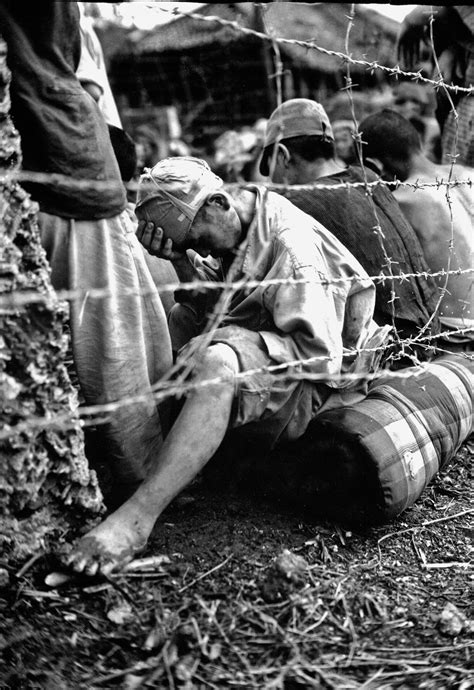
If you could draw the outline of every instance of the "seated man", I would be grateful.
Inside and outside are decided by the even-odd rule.
[[[222,289],[206,332],[196,337],[181,350],[178,365],[193,369],[194,381],[185,384],[186,400],[147,478],[128,501],[75,545],[66,561],[77,571],[92,575],[119,567],[145,546],[156,519],[171,501],[211,459],[229,428],[251,424],[270,446],[280,438],[293,439],[302,435],[313,417],[324,410],[357,402],[365,397],[370,373],[377,367],[390,327],[380,327],[372,320],[375,288],[360,264],[330,232],[279,195],[257,186],[224,190],[222,180],[213,174],[205,162],[194,158],[173,158],[160,161],[148,174],[149,179],[135,211],[141,222],[137,234],[150,253],[171,259],[181,280],[226,280],[228,285]],[[203,258],[199,273],[184,254],[190,248]]]
[[[415,83],[411,81],[401,81],[392,88],[393,103],[388,106],[410,121],[418,132],[420,136],[424,152],[429,159],[436,163],[440,162],[441,154],[441,143],[440,128],[434,114],[436,99],[434,91],[427,84]]]
[[[356,130],[354,122],[350,120],[337,120],[332,123],[332,127],[336,159],[340,161],[342,165],[346,166],[353,165],[358,165],[357,152],[353,135]]]
[[[394,324],[401,337],[413,337],[427,323],[435,308],[437,294],[436,283],[427,276],[428,268],[419,242],[390,191],[383,185],[372,187],[369,196],[362,183],[377,181],[376,175],[357,166],[347,168],[336,159],[332,126],[325,111],[319,103],[306,99],[293,99],[285,102],[272,113],[267,128],[264,151],[260,168],[263,174],[270,174],[273,182],[281,184],[304,185],[315,183],[336,187],[332,189],[287,189],[279,191],[295,205],[321,223],[337,237],[358,260],[370,276],[409,274],[406,279],[391,279],[376,282],[376,297],[374,317],[378,324]],[[431,332],[437,332],[439,327],[436,316],[431,323]],[[417,354],[421,357],[427,356],[422,348]],[[358,183],[356,187],[343,187],[347,184]]]
[[[394,191],[394,195],[415,231],[423,249],[430,269],[434,273],[445,271],[465,271],[456,275],[438,275],[436,279],[443,295],[440,310],[440,318],[443,330],[473,328],[472,298],[473,269],[472,254],[472,190],[467,184],[447,187],[442,186],[417,189],[401,185]],[[423,152],[419,135],[411,123],[395,111],[386,109],[371,115],[361,122],[360,127],[365,144],[363,148],[364,159],[376,166],[387,181],[395,179],[410,183],[432,183],[438,180],[449,181],[472,179],[474,170],[456,163],[451,177],[451,166],[435,164],[429,160]],[[449,340],[452,346],[470,343],[472,348],[473,335],[458,336],[453,333]]]

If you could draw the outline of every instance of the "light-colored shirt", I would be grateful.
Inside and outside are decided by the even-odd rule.
[[[303,377],[310,379],[312,374],[327,375],[326,384],[336,388],[357,387],[357,382],[337,380],[340,374],[370,371],[379,353],[356,351],[366,347],[377,348],[387,339],[390,327],[379,327],[372,319],[375,300],[375,287],[362,266],[337,238],[316,221],[279,195],[259,187],[250,187],[256,194],[255,214],[244,242],[237,270],[234,264],[232,281],[248,280],[261,281],[257,286],[239,289],[234,294],[229,307],[220,325],[238,325],[261,334],[271,358],[277,363],[319,358],[302,368]],[[222,262],[195,256],[195,265],[204,280],[226,280]],[[265,284],[274,279],[283,283]]]

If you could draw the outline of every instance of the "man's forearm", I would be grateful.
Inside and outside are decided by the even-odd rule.
[[[178,289],[174,293],[175,302],[182,304],[186,304],[198,314],[198,319],[201,318],[205,310],[205,295],[198,290]],[[197,270],[186,254],[173,260],[172,263],[180,282],[184,284],[200,280],[200,276]]]
[[[217,281],[222,279],[217,270],[213,270],[210,266],[198,268],[194,260],[187,255],[183,255],[179,257],[173,258],[172,262],[180,281],[183,285],[183,289],[176,290],[174,295],[176,302],[190,306],[198,316],[198,320],[204,318],[206,314],[211,312],[220,294],[220,290],[212,290],[199,288],[195,289],[185,289],[184,284],[192,282],[199,282],[205,280]],[[199,259],[199,255],[195,255],[195,259]]]

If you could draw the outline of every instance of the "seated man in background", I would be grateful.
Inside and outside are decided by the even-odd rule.
[[[346,166],[353,165],[358,163],[356,146],[353,134],[356,132],[356,125],[350,120],[336,120],[332,125],[336,157],[338,159]]]
[[[359,263],[329,231],[280,196],[255,185],[224,191],[222,180],[213,174],[205,162],[195,158],[173,158],[160,161],[149,173],[135,212],[141,221],[137,236],[150,253],[170,259],[182,281],[209,280],[227,281],[230,287],[211,291],[211,300],[196,298],[196,314],[211,303],[215,306],[207,332],[196,337],[181,351],[177,366],[195,374],[182,408],[147,478],[128,501],[74,546],[67,562],[77,571],[92,575],[99,571],[106,573],[130,560],[145,545],[157,518],[171,501],[207,463],[219,447],[228,429],[244,425],[272,445],[280,438],[295,439],[303,434],[312,418],[324,410],[351,404],[365,398],[369,376],[377,367],[390,327],[379,328],[372,318],[376,289]],[[184,252],[192,248],[201,259],[199,271]],[[212,385],[199,385],[211,379]]]
[[[411,122],[420,134],[424,152],[430,160],[437,163],[441,161],[441,142],[439,125],[434,115],[435,103],[435,95],[428,85],[404,81],[397,84],[392,91],[393,103],[390,107]]]
[[[378,324],[394,324],[401,338],[414,337],[427,322],[435,309],[437,293],[436,284],[426,275],[428,268],[418,239],[389,190],[383,185],[372,186],[370,196],[361,183],[377,181],[377,175],[358,166],[346,168],[335,156],[334,138],[332,128],[326,113],[319,103],[306,99],[293,99],[285,102],[274,111],[269,119],[260,170],[264,174],[270,174],[272,181],[279,184],[300,185],[315,183],[332,186],[336,189],[287,189],[279,191],[295,205],[321,223],[337,237],[359,261],[370,276],[410,274],[408,278],[376,282],[376,299],[374,317]],[[431,333],[439,331],[436,315],[431,322]],[[356,187],[342,187],[346,184],[359,183]],[[426,356],[423,349],[416,354],[422,357]]]
[[[443,274],[435,278],[444,292],[439,316],[444,330],[456,330],[474,327],[472,308],[473,263],[472,258],[473,205],[471,187],[465,184],[451,186],[429,187],[417,189],[401,185],[394,191],[394,195],[417,235],[431,271],[435,273],[442,271],[468,271],[457,275],[450,275],[448,281]],[[371,115],[360,123],[360,130],[364,139],[363,154],[365,160],[375,166],[386,180],[398,180],[409,183],[431,183],[442,180],[447,183],[451,175],[451,166],[434,164],[424,154],[418,133],[411,123],[396,112],[387,109]],[[452,181],[473,179],[474,170],[456,163],[452,172]],[[474,333],[469,336],[452,335],[449,339],[451,346],[465,342],[473,345]]]

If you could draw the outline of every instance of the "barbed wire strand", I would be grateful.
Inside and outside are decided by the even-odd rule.
[[[208,318],[199,338],[191,341],[185,349],[185,354],[180,356],[180,360],[171,369],[167,377],[169,381],[179,371],[177,378],[178,384],[183,384],[192,373],[195,362],[200,360],[205,351],[211,344],[215,334],[229,310],[232,298],[236,291],[232,285],[242,270],[247,244],[246,236],[238,247],[231,266],[226,276],[226,281],[212,312]],[[277,105],[281,104],[283,96],[281,77],[283,73],[283,67],[279,47],[275,40],[271,42],[275,59],[275,67],[274,74],[269,74],[268,79],[275,79],[277,98]],[[261,4],[256,3],[254,9],[265,30],[266,28]],[[244,289],[253,277],[249,271],[241,281]],[[254,265],[258,266],[265,250],[262,247],[261,254]],[[266,195],[261,202],[266,204]]]
[[[165,376],[167,382],[176,377],[177,385],[183,385],[192,373],[196,361],[200,361],[205,351],[211,344],[215,334],[229,310],[232,298],[235,293],[233,285],[237,277],[242,270],[247,244],[246,236],[238,247],[232,263],[227,273],[224,286],[211,313],[208,317],[199,338],[191,340],[185,349],[184,354],[180,352],[180,357]],[[268,77],[270,79],[274,77],[276,81],[277,100],[280,104],[282,100],[282,86],[281,82],[282,66],[278,45],[272,43],[274,50],[276,64],[275,74]],[[260,5],[256,3],[255,10],[264,27],[265,23]],[[253,277],[249,271],[241,281],[244,288]],[[258,267],[261,257],[259,257],[255,263]],[[263,257],[264,248],[262,248],[261,253]],[[266,203],[265,196],[262,203]]]
[[[151,391],[143,394],[125,397],[117,401],[101,404],[80,406],[76,409],[54,415],[39,416],[31,415],[14,425],[6,425],[0,432],[0,441],[4,441],[20,433],[27,433],[33,429],[61,428],[65,430],[74,426],[80,421],[82,426],[95,426],[100,423],[105,423],[115,411],[139,403],[159,403],[171,397],[180,397],[188,393],[208,387],[217,386],[229,380],[229,375],[196,381],[178,381],[160,380],[151,387]],[[347,373],[328,379],[328,373],[290,371],[294,369],[334,360],[338,358],[330,355],[318,355],[305,359],[298,359],[288,362],[248,370],[232,375],[232,382],[239,383],[260,373],[273,373],[276,379],[307,380],[329,384],[362,381],[374,381],[380,378],[387,379],[405,379],[421,375],[426,369],[426,364],[421,364],[415,367],[393,371],[382,369],[369,373]],[[378,347],[354,349],[344,354],[350,357],[368,352],[379,353],[386,349],[387,344]],[[440,336],[430,335],[424,337],[422,345],[428,349],[432,347],[431,343]],[[469,361],[474,361],[474,356],[467,353],[460,353],[461,357]],[[459,329],[453,333],[464,335],[468,329]],[[405,340],[409,344],[416,341],[409,338]]]
[[[374,229],[381,244],[384,255],[386,267],[389,272],[388,279],[395,280],[391,269],[392,261],[386,252],[383,242],[383,235],[377,215],[377,210],[369,192],[368,194],[374,214],[375,222]],[[277,42],[273,39],[272,44],[274,48],[276,59],[276,67],[275,74],[269,77],[276,78],[278,98],[280,102],[282,98],[282,91],[281,78],[283,74],[283,68]],[[350,75],[350,65],[348,61],[346,66],[347,72],[346,80],[347,82],[347,90],[350,100],[354,123],[356,127],[358,123],[355,116],[354,105],[352,95],[352,81]],[[349,17],[348,28],[346,38],[346,53],[349,54],[349,36],[355,13],[355,6],[352,6],[351,13]],[[396,297],[392,282],[391,291],[392,322],[395,327],[395,303]],[[363,183],[367,193],[369,188],[369,184],[366,177]],[[361,139],[359,136],[356,142],[359,148],[359,158],[361,154],[360,148],[361,144]],[[94,293],[94,291],[89,291],[88,296]],[[351,183],[345,183],[350,189]],[[331,189],[330,184],[324,188]],[[26,299],[23,295],[22,301]],[[435,317],[433,313],[432,319]],[[101,293],[95,293],[97,295]]]
[[[448,273],[444,278],[440,287],[435,310],[423,327],[421,334],[427,331],[441,307],[442,302],[445,297],[448,290],[449,277],[454,249],[454,220],[451,197],[449,191],[449,185],[446,186],[446,198],[448,206],[450,218],[450,234],[449,249],[446,269]],[[435,16],[431,5],[430,10],[429,26],[430,36],[430,48],[435,65],[440,79],[442,80],[442,75],[436,53],[434,42],[434,36],[433,27]],[[458,118],[454,103],[448,90],[444,89],[446,95],[451,106],[451,110],[454,114],[456,126],[454,141],[454,147],[457,151],[458,135]],[[455,157],[453,157],[451,161],[448,177],[448,183],[452,176],[454,171]],[[442,85],[444,88],[444,81]]]
[[[330,50],[318,45],[311,41],[305,41],[280,37],[274,39],[267,34],[242,26],[237,22],[213,15],[205,16],[192,12],[184,13],[175,8],[173,14],[189,17],[201,22],[216,23],[223,27],[227,27],[232,29],[241,34],[255,37],[265,41],[270,41],[275,40],[281,45],[289,45],[302,47],[306,49],[311,49],[326,55],[336,57],[353,65],[357,65],[362,66],[371,71],[378,70],[397,77],[406,76],[410,78],[414,81],[418,81],[431,85],[437,89],[444,85],[448,89],[456,93],[463,93],[470,94],[474,93],[474,86],[463,87],[452,84],[445,84],[442,78],[439,80],[434,80],[423,76],[420,71],[416,72],[405,71],[401,69],[399,65],[392,68],[380,64],[376,61],[371,62],[366,60],[352,58],[350,55],[337,51]],[[159,8],[165,11],[170,11],[165,8]]]
[[[54,300],[67,301],[78,299],[94,299],[109,298],[115,295],[148,297],[156,293],[169,293],[177,291],[184,292],[200,292],[208,290],[220,290],[226,288],[233,291],[238,291],[245,288],[265,287],[283,285],[300,285],[310,282],[307,278],[295,279],[291,278],[279,279],[274,278],[261,280],[237,280],[232,283],[225,281],[198,280],[185,283],[181,282],[162,283],[151,288],[123,288],[118,291],[115,287],[93,288],[61,289],[55,290],[50,294],[27,290],[16,290],[0,296],[0,309],[9,310],[14,310],[37,304],[47,304]],[[417,277],[430,278],[442,278],[447,275],[454,276],[463,276],[474,273],[474,267],[466,269],[451,269],[448,273],[444,268],[436,272],[426,271],[411,273],[400,273],[390,276],[383,274],[368,276],[373,283],[384,283],[388,281],[398,281],[403,282]],[[360,279],[356,276],[341,276],[340,278],[324,279],[315,277],[312,283],[327,286],[354,282]]]
[[[13,168],[0,170],[0,185],[7,185],[14,182],[46,185],[54,187],[61,185],[66,189],[73,191],[89,190],[106,191],[125,188],[129,191],[136,192],[140,189],[154,189],[151,184],[136,181],[124,182],[120,180],[99,180],[92,178],[77,179],[60,173],[42,172]],[[448,181],[441,179],[436,179],[432,182],[425,182],[419,181],[411,182],[398,180],[394,181],[387,181],[380,178],[367,183],[370,188],[375,188],[379,186],[385,186],[389,188],[409,187],[415,190],[429,188],[440,188],[446,186],[454,187],[465,186],[474,187],[474,178],[469,177],[465,179],[452,179]],[[316,181],[312,183],[291,185],[291,189],[298,191],[315,189],[327,191],[362,187],[366,186],[365,182],[343,182],[331,184],[321,183]],[[288,185],[263,181],[260,183],[272,191],[283,191],[290,189]],[[241,182],[232,183],[233,186],[244,186],[249,183]]]
[[[186,363],[181,362],[163,379],[153,385],[151,393],[126,398],[106,404],[84,406],[66,413],[41,417],[33,415],[0,432],[0,440],[5,440],[15,435],[37,429],[76,424],[87,426],[102,423],[119,408],[139,402],[151,401],[155,404],[170,397],[180,396],[199,388],[222,383],[222,378],[203,381],[187,381],[192,369],[192,357]],[[349,38],[355,15],[354,3],[348,21],[345,45],[346,53],[327,50],[310,42],[280,38],[246,28],[219,17],[206,17],[192,13],[185,14],[201,21],[213,21],[246,34],[256,36],[271,43],[275,57],[275,72],[269,77],[275,79],[279,103],[282,98],[282,77],[284,73],[279,44],[297,45],[340,58],[346,63],[346,85],[355,127],[357,122],[352,94],[353,85],[350,72],[350,65],[361,65],[371,69],[379,69],[397,77],[406,76],[444,90],[449,97],[456,124],[458,116],[448,91],[472,94],[473,88],[464,88],[446,84],[438,67],[439,80],[426,79],[419,73],[401,71],[399,67],[389,68],[374,62],[353,59],[349,52]],[[255,281],[250,278],[234,282],[194,281],[190,283],[172,283],[158,287],[158,291],[221,289],[222,293],[206,327],[206,342],[210,342],[232,296],[236,290],[262,285],[307,282],[296,280],[283,280]],[[0,177],[0,184],[9,184],[14,181],[61,183],[78,188],[93,184],[97,188],[117,183],[92,180],[72,180],[66,176],[55,174],[10,170]],[[446,196],[451,215],[452,229],[454,221],[449,189],[465,184],[472,187],[472,179],[462,180],[453,179],[458,139],[456,130],[453,158],[447,181],[405,183],[397,181],[397,187],[404,185],[414,189],[446,187]],[[234,377],[238,381],[264,371],[288,378],[290,370],[333,359],[329,356],[317,356],[307,359],[241,372]],[[25,291],[16,291],[0,298],[0,307],[5,309],[16,308],[34,303],[51,302],[51,296]],[[376,227],[381,230],[371,192],[377,185],[392,184],[381,180],[371,183],[366,179],[360,183],[342,183],[338,185],[291,185],[296,189],[336,189],[362,186],[371,202],[376,221]],[[362,379],[371,380],[381,377],[403,378],[416,375],[424,370],[422,365],[418,370],[408,372],[381,370],[373,374],[347,374],[331,379],[331,384]],[[443,338],[443,334],[423,335],[427,328],[426,324],[416,336],[398,340],[397,346],[417,344],[426,348],[433,348],[432,342]],[[404,281],[421,273],[393,275],[391,271],[391,261],[383,247],[390,273],[371,277],[375,281]],[[328,382],[327,374],[291,371],[291,377]],[[450,270],[450,266],[434,274],[430,272],[424,276],[442,276],[447,281],[450,275],[470,274],[474,269]],[[75,299],[85,294],[84,290],[63,290],[56,293],[58,299]],[[110,297],[115,291],[105,288],[86,290],[88,298]],[[392,347],[394,343],[388,343],[376,348],[364,348],[350,352],[356,354],[377,350],[382,352]],[[470,336],[473,332],[472,326],[451,331],[450,335]],[[146,290],[130,290],[125,293],[147,295]],[[430,18],[431,44],[434,53],[432,23],[433,13]],[[288,186],[270,184],[269,189],[289,188]],[[437,351],[451,352],[437,343]],[[461,352],[464,358],[472,361],[474,356]],[[322,284],[334,284],[337,280],[321,281]],[[454,235],[452,234],[450,249],[454,247]],[[341,282],[355,279],[351,278],[340,278]],[[137,187],[136,183],[130,183],[129,188]],[[361,136],[356,143],[362,147]],[[197,351],[190,349],[194,358]],[[392,298],[396,297],[392,286]],[[383,233],[380,238],[383,246]]]
[[[50,182],[52,184],[56,184],[60,182],[76,187],[86,186],[92,184],[97,187],[110,184],[114,185],[118,184],[114,182],[108,183],[95,180],[72,180],[66,176],[37,173],[30,171],[21,171],[15,176],[19,179],[34,181]],[[328,190],[361,186],[365,188],[367,194],[370,195],[370,190],[380,184],[392,185],[392,183],[380,180],[370,183],[366,179],[360,183],[344,183],[332,185],[324,185],[316,183],[312,185],[291,185],[295,189],[306,189],[311,188]],[[397,187],[404,185],[419,189],[426,187],[447,185],[447,193],[450,185],[468,184],[472,187],[472,180],[452,180],[453,170],[451,166],[448,182],[439,179],[432,183],[408,183],[399,181],[395,182]],[[281,100],[282,96],[281,77],[284,73],[278,46],[278,38],[271,36],[272,44],[276,52],[277,60],[275,74],[270,76],[276,78],[277,84],[277,91]],[[346,68],[348,72],[346,79],[351,80],[348,84],[348,91],[351,102],[351,106],[353,114],[354,124],[357,125],[357,121],[355,117],[354,106],[352,96],[352,81],[350,77],[350,68],[351,60],[346,60]],[[348,31],[346,37],[346,53],[350,57],[349,53],[348,40],[355,12],[353,6],[352,11],[352,18],[349,16]],[[379,241],[382,240],[380,225],[377,220],[375,228]],[[268,188],[275,189],[288,189],[288,185],[272,185]],[[384,249],[386,264],[391,273],[391,261]],[[130,183],[128,186],[133,189],[138,187],[138,183]],[[186,16],[192,16],[202,19],[201,15],[194,15],[188,12]],[[440,303],[445,291],[444,289],[440,295],[439,301]],[[392,305],[394,308],[394,301],[395,295],[392,293]],[[360,146],[361,143],[360,138],[355,142]],[[373,205],[375,215],[376,217],[376,210],[375,205]],[[431,20],[433,20],[433,13],[431,13]],[[447,281],[449,277],[449,270],[446,280]],[[436,312],[432,316],[432,322]],[[24,296],[21,301],[25,300]],[[453,247],[455,243],[451,243]]]
[[[368,187],[366,170],[363,164],[363,132],[360,132],[359,124],[356,117],[353,95],[353,84],[350,72],[350,66],[348,61],[346,67],[346,91],[349,97],[351,112],[355,130],[354,138],[357,154],[366,186],[366,193],[369,199],[376,224],[374,228],[384,256],[385,266],[392,278],[392,260],[388,255],[385,247],[383,233],[373,198],[373,189]],[[446,185],[446,193],[450,214],[450,226],[451,240],[449,244],[448,264],[446,268],[447,275],[443,277],[443,283],[438,288],[438,296],[429,318],[417,336],[421,337],[428,330],[440,313],[443,300],[446,294],[454,249],[454,220],[450,195],[450,186]],[[395,302],[397,298],[394,288],[395,283],[391,282],[391,297],[392,321],[399,344],[403,351],[403,344],[398,335],[395,322],[396,315]],[[345,50],[349,55],[349,37],[354,22],[355,12],[355,4],[352,4],[348,22],[345,43]],[[430,12],[431,49],[438,69],[439,78],[442,79],[442,74],[437,61],[434,45],[433,25],[434,19],[434,14],[432,6]],[[451,180],[454,173],[454,164],[455,160],[453,157],[449,172],[448,180]],[[446,92],[453,110],[455,112],[455,107],[449,92]]]
[[[354,137],[354,143],[362,174],[365,188],[365,192],[369,202],[374,221],[373,231],[381,248],[385,264],[381,266],[381,273],[384,273],[384,268],[388,273],[388,277],[393,281],[390,284],[390,305],[392,326],[394,331],[396,340],[400,344],[401,339],[396,326],[396,311],[395,306],[397,297],[394,288],[395,284],[393,280],[392,262],[388,255],[385,245],[383,232],[381,226],[377,210],[372,193],[372,189],[368,187],[368,180],[366,170],[363,164],[362,136],[359,132],[359,124],[356,115],[353,94],[353,83],[350,68],[350,64],[347,60],[345,79],[346,85],[344,89],[348,97],[354,129],[357,134]],[[349,55],[349,47],[350,35],[354,24],[355,10],[355,4],[351,4],[350,14],[346,16],[348,20],[347,28],[345,38],[345,51]]]

